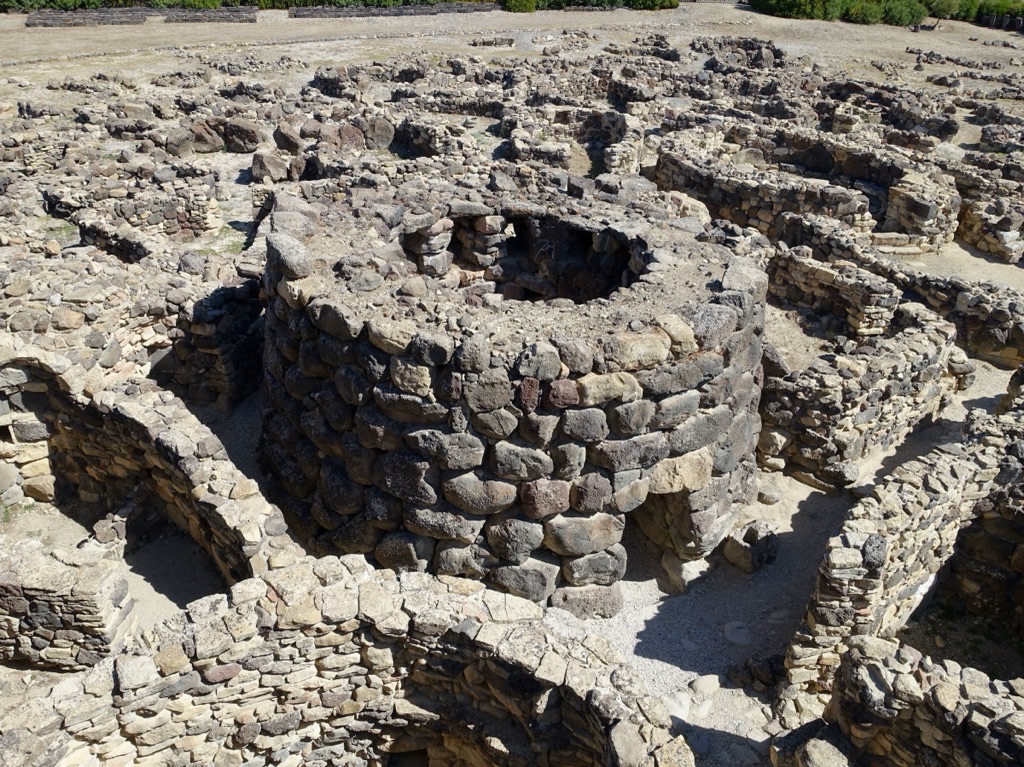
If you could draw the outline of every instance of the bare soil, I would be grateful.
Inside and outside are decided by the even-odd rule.
[[[261,12],[259,24],[148,24],[137,26],[62,29],[24,28],[22,16],[0,16],[0,63],[19,66],[8,74],[26,78],[35,72],[25,66],[36,63],[53,72],[87,74],[94,68],[110,72],[112,61],[86,62],[84,58],[130,56],[133,70],[148,63],[160,66],[148,53],[255,46],[264,57],[279,50],[305,62],[344,62],[385,58],[393,53],[442,54],[453,46],[461,48],[474,36],[509,35],[516,39],[515,48],[473,48],[472,53],[487,57],[540,53],[547,42],[532,42],[538,34],[580,29],[599,33],[598,47],[612,41],[630,41],[635,35],[654,31],[666,34],[673,43],[686,42],[698,35],[751,35],[774,40],[793,56],[811,56],[816,64],[872,80],[886,79],[870,62],[881,59],[908,65],[898,76],[909,82],[924,84],[926,74],[942,71],[942,67],[927,65],[922,73],[912,70],[917,57],[904,51],[910,47],[1006,64],[1022,55],[1019,50],[981,45],[986,40],[1020,40],[1021,36],[958,22],[944,22],[939,30],[915,33],[903,28],[880,26],[865,27],[835,22],[782,19],[758,14],[747,7],[721,3],[683,4],[675,10],[652,13],[621,9],[605,12],[576,13],[557,11],[538,12],[527,16],[497,12],[384,19],[291,20],[281,11]],[[59,65],[75,60],[73,68]]]

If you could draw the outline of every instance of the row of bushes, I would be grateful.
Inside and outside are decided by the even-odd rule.
[[[923,0],[827,0],[749,0],[755,10],[773,15],[791,18],[810,18],[828,20],[839,20],[863,24],[883,23],[898,26],[919,24],[930,16],[939,19],[979,20],[990,15],[1024,16],[1024,0]]]
[[[976,18],[981,19],[982,17],[994,15],[998,16],[1009,15],[1012,17],[1024,17],[1024,0],[982,0],[977,6]],[[966,0],[961,0],[962,4]]]
[[[569,7],[627,8],[637,10],[658,10],[678,8],[679,0],[504,0],[504,9],[511,12],[532,12],[540,10],[560,10]]]

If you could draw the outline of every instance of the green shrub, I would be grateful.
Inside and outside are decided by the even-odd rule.
[[[789,18],[822,18],[831,22],[839,19],[856,24],[878,24],[883,23],[899,27],[905,27],[920,23],[929,15],[929,6],[918,0],[751,0],[751,7],[755,10]],[[978,12],[977,4],[1024,4],[1024,0],[926,0],[933,7],[938,4],[940,12],[948,13],[942,18],[949,18],[956,14],[960,18],[973,18]]]
[[[883,19],[883,9],[882,5],[871,0],[854,0],[847,9],[842,19],[851,23],[871,25],[880,23]]]
[[[537,0],[505,0],[504,9],[509,12],[518,13],[531,13],[537,11]]]
[[[750,5],[755,10],[769,14],[789,18],[817,18],[812,0],[751,0]]]
[[[915,0],[885,0],[882,7],[884,23],[896,26],[908,26],[920,23],[928,14],[928,9],[923,5]]]
[[[993,15],[1002,16],[1008,14],[1012,17],[1020,16],[1024,16],[1024,3],[1019,0],[980,0],[975,16],[976,18],[988,15]]]
[[[959,10],[959,0],[932,0],[930,7],[930,12],[936,19],[947,19],[953,17]]]
[[[959,9],[955,17],[960,20],[973,21],[977,18],[980,0],[960,0]]]
[[[821,14],[815,17],[830,21],[835,21],[840,19],[844,15],[848,8],[849,4],[849,0],[826,0],[822,4]]]
[[[632,9],[639,10],[657,10],[677,8],[679,4],[678,0],[627,0],[626,6]]]

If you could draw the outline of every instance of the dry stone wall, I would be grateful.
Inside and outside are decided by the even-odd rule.
[[[789,302],[833,313],[844,321],[851,335],[862,339],[850,349],[837,344],[836,354],[797,371],[766,370],[761,410],[764,425],[758,446],[758,457],[764,467],[791,470],[798,478],[841,486],[852,484],[858,477],[857,460],[873,449],[897,444],[922,420],[939,412],[973,372],[974,367],[955,346],[956,328],[918,304],[898,304],[897,287],[847,262],[824,263],[810,257],[808,247],[780,250],[770,262],[772,292]]]
[[[1017,147],[1013,146],[1004,149],[993,149],[989,151],[968,153],[963,163],[940,162],[943,172],[951,176],[964,199],[959,218],[958,236],[971,245],[1009,263],[1018,263],[1024,248],[1021,238],[1024,228],[1024,213],[1018,200],[1024,175],[1020,160],[991,153],[1011,151]],[[1001,125],[987,126],[991,142],[991,129],[1007,127]],[[984,110],[982,120],[995,119]]]
[[[941,767],[970,764],[1014,764],[1024,758],[1024,699],[1019,681],[995,681],[980,671],[949,661],[934,661],[908,645],[867,637],[854,637],[837,673],[833,699],[826,717],[837,723],[857,752],[879,767],[909,767],[926,764]]]
[[[52,501],[55,494],[55,481],[51,471],[49,439],[52,427],[32,408],[33,402],[45,398],[45,385],[28,369],[18,366],[0,367],[0,413],[0,456],[3,462],[0,472],[0,504],[12,514],[33,501]]]
[[[675,123],[679,128],[661,148],[655,177],[661,187],[689,192],[708,205],[712,212],[741,226],[752,226],[777,239],[776,219],[783,213],[826,215],[846,224],[855,234],[870,234],[883,247],[890,233],[921,251],[934,250],[954,237],[961,200],[952,180],[896,152],[844,142],[833,134],[742,125],[723,130],[721,124],[693,125],[694,119],[682,115]]]
[[[548,619],[537,605],[466,580],[371,570],[359,556],[302,559],[293,565],[234,585],[229,594],[196,601],[175,621],[160,626],[149,644],[98,666],[85,683],[71,681],[55,704],[68,740],[49,764],[71,766],[99,757],[113,764],[181,760],[210,764],[387,764],[389,754],[419,753],[434,763],[526,765],[530,764],[673,766],[694,765],[693,757],[682,739],[668,736],[669,718],[661,701],[648,695],[605,639]]]
[[[1017,159],[939,149],[975,96],[826,79],[764,40],[696,40],[689,55],[652,36],[587,59],[414,58],[320,70],[301,91],[254,75],[273,71],[292,84],[298,74],[287,62],[184,52],[189,68],[140,84],[108,76],[59,82],[23,101],[0,147],[1,316],[11,341],[0,366],[5,492],[17,501],[68,484],[92,504],[135,496],[162,510],[204,544],[234,587],[119,651],[115,616],[54,588],[32,592],[51,614],[104,624],[103,637],[37,620],[14,599],[3,622],[30,639],[14,646],[34,665],[56,657],[94,669],[54,689],[55,734],[26,764],[385,764],[393,754],[461,764],[692,764],[659,703],[647,698],[603,642],[566,628],[534,601],[593,616],[614,613],[626,562],[621,536],[628,514],[676,560],[704,557],[728,534],[750,559],[769,557],[763,525],[733,533],[740,507],[753,495],[755,443],[765,465],[795,468],[817,484],[848,485],[864,450],[894,443],[971,378],[972,366],[953,345],[955,323],[965,347],[1012,365],[1020,358],[1019,296],[966,281],[929,278],[888,259],[934,250],[959,233],[1012,261],[1018,210],[994,201],[1014,194],[1024,176]],[[905,466],[857,508],[829,549],[806,621],[792,647],[783,717],[793,724],[822,711],[844,649],[898,628],[950,551],[966,510],[997,476],[1007,445],[996,432]],[[255,376],[255,337],[265,333],[263,451],[284,515],[235,469],[220,443],[147,375],[179,385],[193,402],[230,401]],[[767,280],[755,257],[771,265],[775,296],[839,334],[831,357],[797,373],[773,372],[762,341]],[[252,216],[256,236],[247,253],[200,257],[187,248],[210,245],[221,201]],[[73,219],[96,248],[68,247],[34,228],[47,214]],[[210,169],[252,170],[244,201]],[[1017,80],[992,76],[994,92],[1012,95]],[[24,596],[25,583],[8,577],[5,589]],[[591,44],[562,35],[568,52]],[[872,748],[903,754],[881,738]]]
[[[31,494],[31,481],[44,475],[51,494],[58,481],[72,485],[80,500],[93,504],[104,502],[112,509],[141,490],[206,550],[229,583],[266,570],[276,551],[293,547],[279,512],[262,498],[255,482],[241,474],[228,459],[220,441],[169,393],[130,387],[121,391],[105,390],[91,397],[83,390],[87,380],[87,371],[67,359],[39,349],[5,350],[0,367],[6,378],[26,379],[19,386],[18,408],[31,416],[41,434],[46,433],[47,453],[34,464],[22,464],[20,481],[11,486]]]
[[[809,248],[787,249],[778,252],[769,263],[769,291],[786,305],[805,306],[820,311],[828,311],[843,320],[853,335],[862,337],[884,335],[892,324],[900,298],[898,288],[887,280],[852,264],[826,263],[814,259]]]
[[[679,284],[692,281],[686,254],[695,244],[692,236],[629,220],[612,206],[595,206],[594,213],[568,217],[535,203],[497,200],[489,204],[455,199],[421,214],[379,200],[371,210],[394,234],[374,250],[380,266],[335,255],[325,264],[292,237],[270,233],[264,288],[269,297],[264,387],[266,463],[292,501],[284,504],[298,530],[316,550],[371,553],[384,567],[473,576],[535,601],[549,600],[576,612],[615,612],[626,559],[620,541],[626,513],[634,513],[656,541],[688,559],[705,555],[727,534],[734,504],[753,491],[751,451],[759,429],[756,382],[767,278],[752,263],[737,258],[714,265],[723,291],[679,310],[661,312]],[[429,313],[400,296],[411,289],[434,296]],[[332,263],[349,276],[348,291],[324,282]],[[467,303],[485,308],[479,320],[457,320]],[[399,301],[384,295],[399,286]]]
[[[862,194],[825,183],[814,184],[801,177],[764,179],[750,165],[747,169],[730,167],[726,162],[704,160],[681,148],[677,151],[664,151],[659,155],[656,179],[662,188],[678,190],[691,194],[706,204],[714,215],[721,216],[741,226],[754,228],[771,237],[776,237],[774,222],[781,212],[798,212],[833,213],[850,226],[862,232],[870,231],[875,223],[869,213],[868,199]]]
[[[1024,307],[1024,294],[1011,288],[999,287],[991,283],[979,283],[960,277],[936,277],[917,270],[904,263],[891,261],[874,249],[859,242],[851,233],[822,217],[785,215],[781,227],[781,238],[790,245],[809,245],[816,257],[824,261],[852,262],[885,278],[909,294],[919,296],[938,314],[956,325],[959,342],[974,355],[1001,367],[1015,368],[1024,361],[1024,331],[1015,319]]]
[[[960,534],[950,565],[950,583],[945,585],[943,590],[954,589],[959,603],[970,613],[998,621],[1010,633],[1019,637],[1024,636],[1024,589],[1021,584],[1024,573],[1024,513],[1022,509],[1021,460],[1021,443],[1012,441],[1001,461],[993,492],[977,503],[972,511],[973,521]]]
[[[134,603],[128,592],[127,568],[120,556],[120,547],[109,547],[94,543],[75,549],[46,550],[40,542],[28,540],[15,541],[0,535],[0,660],[23,662],[35,667],[47,667],[70,671],[91,667],[123,645],[136,627],[131,613]]]
[[[400,6],[368,7],[360,6],[339,7],[323,6],[300,6],[288,8],[289,18],[335,18],[372,16],[381,17],[420,15],[434,15],[452,13],[488,12],[502,10],[502,6],[498,3],[478,2],[441,2],[431,4]]]
[[[0,306],[0,321],[12,338],[40,348],[65,350],[88,371],[84,388],[91,392],[122,383],[138,374],[176,385],[178,392],[191,402],[227,405],[254,391],[258,384],[259,349],[262,339],[262,302],[251,266],[227,267],[213,257],[189,252],[174,258],[161,246],[144,264],[84,245],[62,249],[55,240],[43,240],[37,249],[23,245],[0,248],[7,265],[3,268],[5,301]],[[47,279],[32,281],[31,274],[45,274]]]
[[[166,23],[205,23],[216,22],[239,23],[256,23],[258,10],[257,6],[240,6],[212,9],[184,8],[140,8],[134,7],[81,9],[73,11],[65,11],[44,9],[31,11],[25,21],[26,27],[81,27],[142,24],[152,17],[162,17]]]
[[[795,635],[786,659],[790,686],[782,697],[781,716],[793,725],[818,716],[828,702],[840,660],[853,638],[890,638],[901,628],[933,585],[941,568],[952,557],[961,529],[969,523],[975,503],[989,496],[1000,473],[999,463],[1007,446],[1016,442],[1021,426],[1019,414],[996,417],[973,416],[967,433],[973,436],[966,444],[937,448],[922,458],[904,464],[855,507],[839,534],[830,540],[804,622]]]
[[[183,307],[177,318],[177,326],[167,334],[173,341],[173,355],[150,360],[151,376],[159,380],[169,380],[170,384],[188,403],[213,403],[222,408],[235,404],[258,389],[263,331],[263,306],[258,279],[253,275],[243,281],[231,280],[239,284],[227,284],[217,288],[209,295]],[[200,269],[201,259],[195,258],[193,268]],[[247,276],[253,273],[248,270],[242,270]]]
[[[59,217],[66,217],[95,239],[101,237],[116,241],[155,242],[135,255],[126,246],[120,249],[125,257],[137,260],[156,251],[160,247],[154,235],[162,234],[178,240],[189,240],[219,228],[222,223],[214,190],[215,174],[203,174],[190,166],[165,168],[156,173],[153,167],[140,166],[135,171],[120,169],[111,162],[99,169],[111,174],[110,178],[98,178],[82,189],[63,187],[44,190],[44,198],[48,212]],[[132,127],[142,127],[134,122]]]
[[[1009,263],[1018,263],[1024,253],[1024,241],[1021,237],[1021,231],[1024,226],[1024,210],[1020,204],[1015,205],[1003,198],[992,200],[984,200],[974,201],[964,206],[958,231],[965,241],[975,246],[980,250],[991,254]]]

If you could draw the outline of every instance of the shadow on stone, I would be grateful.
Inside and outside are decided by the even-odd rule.
[[[173,349],[161,355],[152,368],[150,377],[175,391],[189,406],[214,404],[223,410],[259,388],[263,323],[263,304],[259,297],[259,285],[257,279],[247,279],[235,285],[219,287],[207,296],[196,301],[191,310],[179,313]]]

